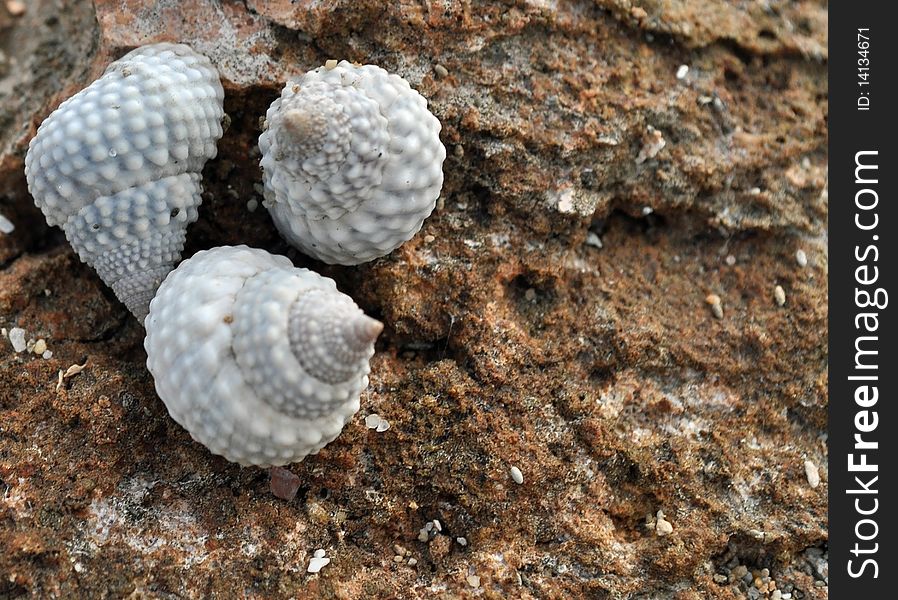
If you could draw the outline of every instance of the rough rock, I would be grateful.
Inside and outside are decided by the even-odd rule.
[[[815,598],[827,597],[805,556],[823,556],[827,539],[826,470],[826,2],[693,2],[669,0],[510,0],[503,2],[257,1],[37,0],[19,17],[0,12],[0,211],[16,228],[0,237],[0,326],[47,342],[49,360],[0,344],[0,597],[295,597],[738,598],[747,584],[720,575],[739,563]],[[334,279],[365,311],[385,322],[361,411],[333,444],[289,469],[301,479],[297,495],[290,503],[272,496],[266,471],[239,467],[207,453],[168,417],[145,368],[142,329],[34,207],[25,186],[21,160],[38,123],[66,97],[87,85],[112,60],[137,45],[160,40],[184,41],[210,56],[222,73],[231,125],[203,176],[206,192],[184,256],[215,245],[245,243],[285,255]],[[264,210],[248,211],[247,202],[259,201],[258,122],[288,76],[340,58],[376,64],[402,75],[429,100],[449,153],[441,202],[418,236],[384,259],[355,268],[324,266],[287,248]],[[305,572],[314,548],[326,549],[330,564],[316,575]],[[645,522],[661,509],[674,531],[660,537]],[[805,460],[820,466],[821,485],[811,489],[804,474]],[[386,432],[367,429],[363,417],[375,412],[391,424]],[[436,518],[443,529],[419,542],[422,525]],[[704,302],[713,293],[726,309],[718,320]],[[396,543],[406,548],[412,563],[393,560]],[[779,307],[770,291],[779,284],[789,299]],[[523,486],[510,480],[509,464],[526,474]],[[59,382],[59,372],[86,363],[84,370]],[[795,265],[799,248],[808,256],[807,268]],[[601,236],[602,249],[586,243],[589,234]],[[445,543],[462,535],[468,545]]]

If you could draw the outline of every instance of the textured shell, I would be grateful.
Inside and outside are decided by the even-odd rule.
[[[216,70],[206,58],[185,45],[164,43],[140,47],[109,65],[102,77],[63,103],[41,125],[26,154],[25,171],[30,192],[50,225],[61,225],[80,258],[91,266],[141,321],[156,288],[180,256],[188,224],[196,220],[201,197],[200,173],[206,161],[216,155],[216,142],[222,136],[223,90]]]
[[[272,466],[299,461],[333,441],[359,407],[360,394],[368,385],[369,362],[382,324],[366,316],[347,295],[337,292],[335,282],[308,270],[294,268],[288,259],[244,246],[203,250],[181,264],[165,280],[152,301],[146,323],[147,365],[155,380],[156,389],[172,417],[198,441],[215,453],[244,465]]]
[[[357,66],[342,60],[335,68],[320,67],[289,83],[267,111],[266,126],[259,141],[267,206],[279,231],[289,242],[311,256],[328,263],[350,265],[366,262],[387,254],[415,235],[433,210],[443,183],[442,164],[447,153],[439,139],[440,123],[427,109],[427,101],[402,78],[373,65]]]

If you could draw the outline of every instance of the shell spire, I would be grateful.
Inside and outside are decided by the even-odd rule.
[[[151,303],[146,325],[147,366],[154,377],[156,389],[173,418],[213,452],[244,465],[279,466],[302,460],[337,437],[345,424],[359,408],[359,398],[368,383],[369,361],[374,353],[374,343],[384,325],[363,313],[349,297],[337,291],[334,281],[307,270],[294,268],[288,259],[243,246],[203,250],[181,264],[165,280]]]
[[[307,254],[330,264],[357,265],[387,254],[415,235],[434,208],[443,183],[442,165],[447,152],[439,139],[440,123],[427,109],[427,101],[400,77],[373,65],[358,66],[342,60],[337,66],[319,68],[288,84],[266,113],[266,127],[259,140],[267,206],[279,231],[289,242]]]
[[[50,225],[61,226],[82,261],[92,265],[130,311],[142,321],[155,290],[180,257],[188,224],[196,220],[201,199],[200,173],[207,160],[217,155],[216,142],[222,136],[223,90],[217,72],[208,59],[182,44],[159,43],[138,48],[109,65],[104,74],[85,89],[63,102],[41,125],[29,145],[24,165],[29,190]]]

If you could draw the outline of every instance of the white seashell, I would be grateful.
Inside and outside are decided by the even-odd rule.
[[[155,380],[156,389],[172,417],[212,452],[244,465],[278,466],[302,460],[306,455],[316,453],[337,436],[359,407],[359,397],[368,384],[369,362],[383,324],[365,315],[349,297],[337,291],[334,281],[308,270],[295,268],[287,258],[244,246],[203,250],[184,262],[165,279],[151,303],[146,323],[147,365]]]
[[[60,225],[82,261],[90,264],[138,319],[142,321],[156,288],[180,257],[188,224],[196,220],[201,197],[200,173],[206,161],[216,155],[216,142],[222,136],[223,90],[217,72],[209,59],[180,44],[161,43],[138,48],[108,66],[103,76],[59,106],[41,125],[31,142],[24,164],[29,190],[50,225]]]
[[[366,262],[387,254],[415,235],[432,211],[443,184],[442,164],[447,153],[439,139],[440,123],[427,109],[427,101],[402,78],[373,65],[357,66],[343,60],[335,67],[320,67],[289,83],[267,111],[266,127],[259,139],[266,203],[278,229],[289,242],[311,256],[328,263],[350,265]]]

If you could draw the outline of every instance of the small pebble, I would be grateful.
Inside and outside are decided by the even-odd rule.
[[[26,11],[26,7],[25,3],[20,0],[7,0],[6,5],[8,11],[12,16],[17,17],[23,15]]]
[[[46,351],[41,354],[43,355],[41,355],[43,359],[49,359],[53,356],[53,352],[49,350],[46,350]]]
[[[434,64],[433,69],[437,77],[441,79],[447,77],[449,73],[447,68],[440,64]]]
[[[381,433],[386,431],[390,428],[390,424],[387,420],[383,419],[381,419],[377,426],[375,430],[376,432]]]
[[[650,159],[655,158],[658,154],[666,145],[666,143],[661,132],[653,127],[649,125],[643,146],[635,160],[636,164],[641,164]]]
[[[0,233],[6,234],[10,234],[14,231],[15,227],[13,223],[7,218],[4,215],[0,214]]]
[[[456,540],[459,545],[463,546],[467,546],[468,543],[465,537],[457,537]]]
[[[806,253],[800,249],[796,251],[795,257],[798,265],[802,268],[806,267],[808,263],[808,259]]]
[[[714,317],[718,319],[722,319],[724,315],[721,302],[721,298],[716,294],[710,294],[705,298],[706,303],[710,305]]]
[[[338,65],[338,61],[335,59],[330,59],[325,62],[325,69],[330,70],[334,69]]]
[[[749,190],[749,194],[752,195],[760,195],[762,191],[760,187],[754,187]]]
[[[786,297],[784,289],[778,284],[774,289],[774,298],[778,306],[784,306],[786,301]]]
[[[524,478],[522,473],[519,468],[515,466],[511,466],[509,470],[511,477],[516,484],[520,485],[524,483]]]
[[[713,577],[713,581],[716,583],[720,584],[725,583],[728,581],[728,577],[726,575],[720,574],[714,574]]]
[[[31,351],[35,354],[40,355],[44,354],[47,350],[47,346],[46,342],[43,338],[39,338],[35,343]]]
[[[659,510],[656,515],[656,522],[655,526],[656,534],[661,537],[671,534],[673,530],[672,524],[666,520],[663,511]]]
[[[281,467],[272,467],[270,470],[270,491],[276,497],[288,501],[292,501],[295,497],[300,486],[300,478],[296,475],[288,470]]]
[[[737,261],[735,256],[731,254],[725,258],[725,263],[729,266],[733,266],[735,265]]]
[[[249,200],[248,200],[246,204],[246,207],[249,212],[254,212],[258,207],[258,201],[254,198]]]
[[[330,558],[325,557],[325,551],[322,549],[317,549],[310,561],[307,570],[308,573],[318,573],[322,568],[330,563]]]
[[[365,421],[366,427],[369,429],[375,429],[380,425],[381,418],[378,414],[373,413],[366,416]]]
[[[679,67],[676,73],[676,79],[680,80],[684,79],[687,75],[689,71],[689,66],[684,64]]]
[[[425,243],[431,243],[435,240],[435,236],[428,234],[429,235],[425,235],[423,239]]]
[[[438,532],[442,531],[442,527],[440,521],[435,519],[431,522],[433,523],[433,528]]]
[[[744,577],[748,572],[748,568],[743,565],[738,565],[732,572],[735,578],[740,579]]]
[[[456,157],[459,158],[463,157],[465,152],[462,144],[456,144],[453,151]]]
[[[774,590],[770,596],[770,600],[782,600],[783,596],[782,592],[779,591],[781,590]]]
[[[413,566],[417,565],[417,559],[413,558],[409,558],[407,563],[409,566]]]
[[[8,335],[9,340],[12,345],[15,352],[19,353],[25,350],[27,346],[25,329],[16,327],[9,330]]]
[[[480,577],[475,575],[468,575],[466,578],[467,583],[473,588],[480,588]]]
[[[807,459],[804,463],[804,468],[807,480],[811,488],[817,488],[820,483],[820,477],[818,467],[812,462]]]
[[[429,533],[427,529],[426,528],[422,528],[419,532],[418,537],[417,539],[422,542],[428,542],[429,540]]]
[[[587,234],[585,243],[586,245],[595,247],[600,249],[603,248],[603,244],[598,234],[594,232],[590,231]]]
[[[536,297],[536,291],[532,288],[528,288],[525,292],[525,299],[532,302]]]
[[[394,562],[398,563],[404,561],[404,557],[399,555],[395,555],[393,558]]]
[[[399,556],[404,556],[406,552],[405,548],[395,543],[393,547],[394,551],[394,555],[395,554]]]

